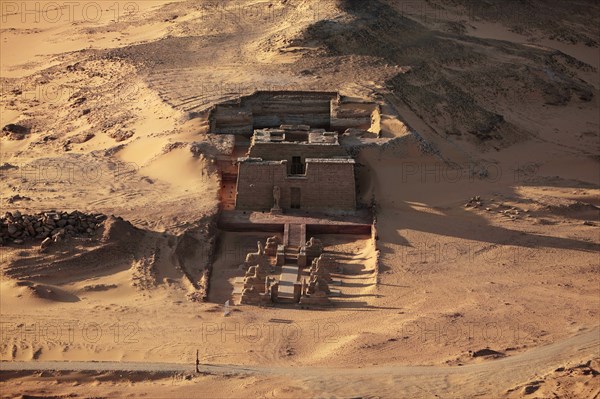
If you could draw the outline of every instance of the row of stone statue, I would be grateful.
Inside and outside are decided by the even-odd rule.
[[[280,238],[274,236],[267,239],[265,248],[259,240],[257,244],[258,248],[257,252],[247,254],[244,265],[247,269],[244,279],[240,302],[244,304],[265,305],[278,301],[278,294],[279,282],[269,276],[273,271],[274,263],[279,263],[277,257],[283,251]],[[337,263],[331,255],[323,253],[323,245],[320,240],[313,237],[301,248],[306,254],[306,259],[311,261],[308,278],[304,275],[294,286],[294,302],[304,305],[330,305],[328,294],[330,294],[329,284],[332,280],[330,274],[329,269],[337,267]],[[300,276],[302,273],[302,266],[299,255]],[[272,261],[275,256],[275,262]]]
[[[322,254],[320,257],[313,260],[310,269],[310,273],[308,281],[304,278],[302,280],[301,291],[299,301],[300,305],[314,305],[323,306],[331,304],[328,296],[331,292],[329,288],[329,284],[332,280],[329,270],[325,266],[326,263],[330,265],[331,261]]]
[[[284,251],[284,249],[280,238],[276,236],[267,237],[266,246],[263,247],[262,242],[258,241],[257,244],[257,252],[252,252],[247,254],[244,264],[246,269],[254,265],[260,264],[265,266],[269,264],[271,257],[276,257]],[[323,243],[318,239],[311,237],[305,244],[299,248],[299,266],[303,267],[307,264],[301,265],[304,263],[311,262],[323,253]],[[305,259],[303,263],[301,258],[304,254]]]
[[[269,257],[264,250],[260,241],[258,243],[258,252],[247,254],[245,264],[247,266],[253,264],[253,266],[249,266],[245,274],[240,303],[247,304],[259,305],[272,303],[277,294],[278,283],[273,281],[269,276],[271,264]]]

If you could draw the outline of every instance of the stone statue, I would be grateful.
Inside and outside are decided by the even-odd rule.
[[[262,244],[261,241],[257,241],[257,246],[258,250],[257,254],[262,255],[264,255],[264,249]]]
[[[268,267],[269,262],[268,257],[265,253],[265,250],[262,243],[259,241],[257,241],[257,252],[253,253],[253,252],[247,254],[244,264],[244,267],[248,268],[255,265],[259,265],[262,269]]]
[[[268,238],[267,239],[265,249],[265,254],[269,256],[276,256],[277,250],[278,245],[281,245],[281,241],[278,236],[273,236]]]
[[[281,190],[279,186],[274,186],[273,189],[273,194],[274,204],[272,208],[271,209],[271,213],[278,214],[282,213],[282,210],[280,205],[281,195]]]
[[[319,257],[323,252],[324,247],[322,241],[313,237],[311,237],[306,243],[304,248],[306,252],[308,262],[312,262],[314,259]]]

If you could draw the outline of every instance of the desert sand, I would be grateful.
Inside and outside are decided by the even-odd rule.
[[[460,398],[465,397],[600,398],[600,217],[599,6],[594,2],[527,1],[514,5],[475,6],[467,1],[424,3],[409,1],[300,0],[211,2],[209,1],[65,2],[34,2],[26,13],[22,2],[1,1],[0,70],[2,85],[0,127],[12,125],[0,137],[1,211],[29,215],[52,211],[107,215],[107,220],[87,232],[54,243],[47,251],[40,251],[40,239],[0,245],[1,397],[339,397]],[[375,205],[377,237],[321,235],[326,250],[339,254],[352,274],[344,278],[344,295],[326,310],[306,310],[290,307],[225,306],[245,255],[270,233],[218,232],[220,176],[218,156],[242,151],[225,138],[210,134],[207,111],[214,105],[258,90],[322,90],[375,102],[381,106],[381,136],[357,150],[359,200],[364,206]],[[211,264],[210,291],[205,292],[203,276]],[[198,350],[202,374],[193,372]]]

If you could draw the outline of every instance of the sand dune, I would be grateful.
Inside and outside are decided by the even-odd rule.
[[[46,285],[33,283],[33,282],[20,280],[16,282],[11,287],[7,287],[3,289],[16,289],[17,293],[13,293],[11,294],[23,300],[30,300],[35,302],[40,299],[49,301],[64,302],[76,302],[80,299],[75,295],[70,293],[57,287]]]

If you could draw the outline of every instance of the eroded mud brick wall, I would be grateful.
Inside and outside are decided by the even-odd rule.
[[[251,134],[253,131],[253,117],[251,112],[247,110],[241,109],[237,106],[229,106],[217,105],[212,112],[211,121],[211,131],[216,133],[225,134]]]
[[[284,124],[293,125],[308,125],[314,128],[320,128],[342,132],[349,128],[369,129],[379,117],[380,112],[378,104],[367,102],[355,102],[344,99],[335,92],[324,92],[260,91],[250,95],[215,105],[210,112],[210,131],[214,133],[251,135],[254,129],[269,128],[274,128]]]
[[[341,103],[337,101],[331,101],[331,107],[330,128],[335,131],[342,132],[349,128],[356,128],[366,130],[370,129],[372,125],[378,123],[380,116],[379,105],[372,103],[353,103],[351,102]]]
[[[237,190],[236,209],[266,211],[273,207],[273,187],[278,185],[281,189],[280,206],[284,209],[290,209],[292,201],[292,188],[300,189],[299,209],[310,210],[356,210],[356,201],[354,171],[354,161],[349,159],[343,160],[312,160],[308,158],[306,164],[306,174],[302,176],[288,176],[287,171],[286,161],[266,161],[248,160],[240,162]]]
[[[243,96],[239,100],[217,105],[211,112],[211,131],[216,133],[231,134],[252,134],[254,129],[273,127],[278,127],[283,124],[298,125],[308,125],[314,128],[320,128],[329,129],[330,125],[331,102],[339,96],[334,92],[258,92],[248,96]]]
[[[337,93],[306,92],[302,93],[266,93],[262,92],[253,97],[243,100],[245,107],[250,108],[253,116],[255,129],[273,127],[277,127],[284,124],[293,125],[308,125],[314,128],[320,128],[329,129],[330,123],[330,105],[332,98],[337,98]]]

